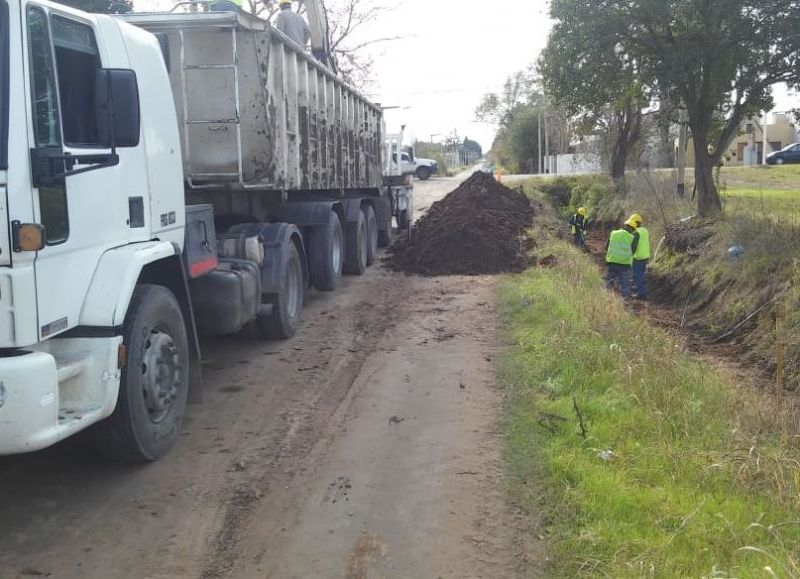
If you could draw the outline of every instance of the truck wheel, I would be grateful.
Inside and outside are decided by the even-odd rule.
[[[367,228],[367,256],[366,263],[368,267],[374,264],[377,258],[378,248],[378,230],[377,219],[374,208],[368,204],[363,210],[365,213]]]
[[[341,278],[344,258],[344,241],[340,218],[336,212],[331,210],[327,226],[312,228],[309,235],[309,270],[312,286],[321,291],[334,291],[338,285]]]
[[[421,180],[427,180],[431,177],[432,173],[431,169],[428,167],[419,167],[416,171],[416,176]]]
[[[123,342],[127,348],[127,362],[122,370],[118,401],[113,414],[94,428],[94,444],[103,456],[111,460],[129,462],[152,462],[164,456],[178,437],[187,402],[189,382],[189,354],[187,334],[180,306],[174,295],[162,286],[141,284],[135,289],[123,328]]]
[[[348,228],[346,235],[344,271],[348,274],[353,275],[362,275],[366,269],[367,265],[368,241],[368,235],[366,221],[366,217],[363,210],[358,212],[358,222],[351,224]]]
[[[287,339],[293,337],[300,324],[305,294],[305,282],[300,254],[295,244],[290,242],[288,261],[286,267],[286,274],[283,279],[280,293],[273,299],[273,308],[271,314],[257,316],[257,326],[263,337],[270,339]]]

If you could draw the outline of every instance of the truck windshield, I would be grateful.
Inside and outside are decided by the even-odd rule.
[[[4,1],[0,0],[0,170],[6,170],[8,167],[8,138],[9,116],[9,13],[8,4]]]

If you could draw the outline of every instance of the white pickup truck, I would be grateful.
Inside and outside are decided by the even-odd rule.
[[[410,174],[415,176],[421,180],[427,180],[438,172],[438,163],[436,160],[415,157],[412,147],[405,147],[401,154],[401,163],[403,174]]]

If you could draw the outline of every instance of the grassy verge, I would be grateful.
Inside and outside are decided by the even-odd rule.
[[[800,503],[800,459],[781,402],[732,385],[721,373],[681,352],[673,338],[627,312],[617,298],[604,290],[599,272],[584,255],[560,241],[551,241],[538,251],[559,256],[556,267],[532,270],[506,280],[500,288],[500,302],[511,344],[501,370],[509,387],[507,434],[515,498],[526,511],[549,522],[550,566],[544,571],[547,577],[603,576],[708,577],[800,577],[800,529],[797,512]],[[547,489],[543,505],[537,480]],[[580,434],[579,412],[585,428],[585,437]]]

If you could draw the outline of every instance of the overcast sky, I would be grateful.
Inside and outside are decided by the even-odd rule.
[[[545,43],[549,26],[546,0],[513,0],[495,3],[484,0],[403,0],[396,9],[379,20],[363,35],[377,38],[402,34],[405,38],[385,44],[374,50],[376,90],[368,95],[385,106],[410,107],[386,112],[391,125],[406,124],[419,140],[429,140],[432,134],[446,135],[456,129],[460,136],[477,140],[488,150],[493,139],[494,127],[474,122],[474,111],[483,94],[489,91],[499,91],[508,76],[534,62]]]

